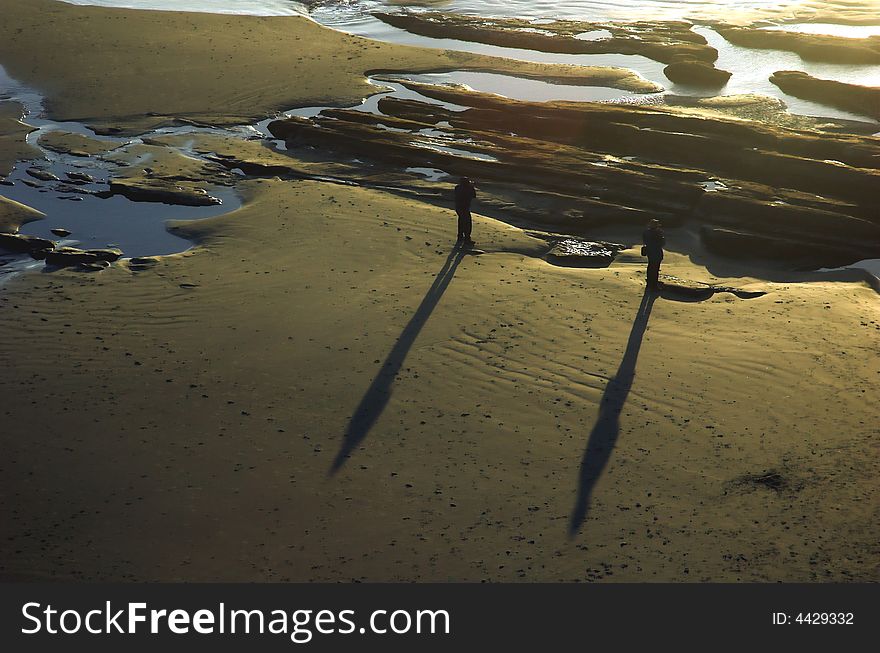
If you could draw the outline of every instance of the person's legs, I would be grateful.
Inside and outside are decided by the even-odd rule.
[[[466,212],[461,210],[457,210],[458,218],[457,235],[457,239],[461,240],[465,238],[466,226],[466,220],[467,216]]]
[[[464,239],[469,241],[471,240],[472,226],[472,217],[470,211],[466,211],[464,219],[464,228],[463,233]]]
[[[647,287],[652,290],[657,290],[659,287],[659,281],[660,259],[649,259],[647,271]]]

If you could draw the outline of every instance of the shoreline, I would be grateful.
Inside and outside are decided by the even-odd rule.
[[[590,83],[593,79],[619,88],[650,92],[654,85],[625,70],[577,69],[567,66],[513,61],[479,55],[393,46],[341,34],[303,17],[232,17],[220,15],[151,11],[129,11],[65,5],[54,0],[5,0],[6,11],[21,32],[0,31],[0,57],[12,77],[44,91],[49,116],[57,120],[74,120],[131,134],[149,130],[177,117],[220,125],[251,123],[272,114],[300,106],[357,103],[370,89],[364,77],[372,72],[440,72],[450,70],[479,70]],[[144,65],[153,52],[149,43],[113,50],[115,19],[124,15],[128,28],[149,33],[160,29],[167,41],[165,57],[190,57],[190,66],[184,69],[157,68]],[[78,65],[56,60],[52,53],[21,48],[21,44],[51,29],[65,47],[83,52]],[[316,45],[308,55],[308,65],[322,66],[327,72],[320,80],[301,73],[306,58],[297,55],[302,38]],[[197,46],[190,41],[196,23],[219,38],[215,46],[212,36]],[[125,88],[129,93],[111,98],[93,94],[105,86]],[[90,31],[86,34],[68,28],[71,22],[89,21]],[[103,64],[111,55],[117,58],[116,66],[109,72]],[[236,80],[233,88],[221,81],[227,78]],[[65,30],[58,29],[57,22],[64,22]],[[293,89],[287,79],[298,82]]]

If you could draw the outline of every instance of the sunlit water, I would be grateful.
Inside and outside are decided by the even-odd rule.
[[[424,37],[387,24],[362,11],[358,7],[344,10],[335,5],[331,8],[316,8],[311,14],[318,22],[338,30],[378,40],[400,44],[475,53],[532,62],[545,63],[617,67],[630,69],[647,79],[663,86],[669,83],[663,72],[664,64],[639,55],[604,54],[574,55],[542,52],[533,50],[495,46],[454,39]]]
[[[71,4],[144,9],[254,15],[294,15],[307,13],[309,8],[321,10],[334,9],[363,13],[378,10],[436,10],[495,17],[522,17],[534,19],[561,19],[630,21],[652,19],[686,19],[695,21],[728,20],[739,18],[775,17],[779,19],[800,14],[818,5],[812,0],[790,0],[786,2],[770,3],[763,0],[523,0],[450,0],[444,3],[421,5],[416,2],[411,6],[379,0],[87,0],[61,0]],[[880,16],[875,26],[852,26],[823,23],[798,23],[770,28],[862,38],[880,33]]]
[[[462,85],[482,92],[500,95],[516,100],[538,102],[563,101],[594,102],[624,99],[650,99],[653,94],[643,94],[627,93],[615,88],[596,86],[581,86],[553,84],[537,80],[519,78],[498,74],[464,71],[458,71],[449,73],[414,75],[408,77],[413,80],[432,84],[453,84]]]
[[[791,113],[856,120],[870,120],[862,116],[798,98],[784,93],[768,80],[774,72],[784,70],[799,70],[821,79],[830,79],[853,84],[880,86],[880,65],[848,65],[805,61],[797,54],[790,52],[739,47],[728,42],[712,29],[698,26],[693,29],[704,36],[710,44],[718,50],[719,56],[715,66],[733,73],[727,85],[718,91],[718,95],[730,95],[754,93],[778,98],[784,101]],[[684,94],[701,94],[705,92],[691,91],[676,85],[672,91]]]
[[[301,15],[306,13],[304,6],[299,2],[288,0],[61,0],[70,4],[152,10],[193,11],[193,12],[250,15],[274,16],[285,15]]]
[[[876,25],[844,25],[824,23],[800,23],[796,24],[787,24],[768,26],[762,28],[762,29],[834,36],[849,38],[867,38],[873,36],[880,36],[880,24]],[[880,22],[880,16],[878,16],[878,22]]]
[[[718,67],[732,72],[733,76],[723,89],[710,90],[674,84],[663,74],[664,64],[639,55],[603,54],[571,55],[489,45],[461,40],[424,37],[386,24],[361,10],[360,4],[341,6],[336,3],[329,7],[313,9],[312,16],[321,23],[342,31],[393,43],[477,53],[532,62],[627,68],[677,95],[705,96],[747,94],[767,95],[784,101],[792,113],[850,120],[872,121],[863,116],[788,95],[768,81],[773,72],[781,70],[801,70],[817,77],[867,85],[880,85],[880,65],[839,65],[803,61],[797,54],[783,51],[745,48],[731,44],[709,27],[695,27],[719,52]],[[517,99],[547,100],[546,96],[524,97],[518,91],[524,87],[507,76],[507,89],[502,85],[484,86],[469,84],[475,90],[496,93]],[[625,99],[628,93],[617,91],[593,98],[570,98],[584,101],[595,100]]]
[[[412,6],[416,10],[438,10],[493,17],[522,17],[540,19],[612,20],[631,21],[653,19],[707,19],[730,18],[737,14],[743,15],[757,11],[762,12],[771,8],[780,15],[784,15],[808,3],[801,1],[770,3],[760,0],[730,0],[724,1],[686,0],[470,0],[452,0],[427,7]],[[379,0],[331,0],[318,2],[317,5],[358,6],[369,10],[386,9],[399,9],[401,5]]]
[[[101,198],[87,192],[82,193],[59,191],[57,182],[38,182],[27,174],[27,168],[36,167],[47,171],[64,181],[69,171],[86,173],[95,179],[95,183],[76,186],[83,191],[106,191],[113,165],[96,157],[77,157],[40,148],[39,141],[41,134],[53,130],[78,133],[93,139],[109,141],[115,140],[97,134],[82,123],[52,121],[44,117],[42,95],[8,76],[0,65],[0,100],[14,100],[23,106],[24,120],[37,129],[28,135],[27,141],[39,150],[44,159],[18,164],[6,180],[13,184],[0,186],[0,194],[45,213],[47,218],[22,225],[20,233],[58,241],[58,237],[50,231],[55,228],[64,228],[72,232],[60,244],[88,249],[93,248],[118,247],[129,257],[169,254],[187,250],[191,246],[189,242],[167,231],[166,222],[173,219],[188,220],[215,216],[238,208],[242,204],[232,188],[218,187],[210,189],[211,195],[222,201],[220,205],[192,207],[149,202],[133,202],[121,196]],[[0,265],[0,284],[10,271],[32,267],[23,263]],[[133,138],[123,147],[142,143],[142,139]],[[168,132],[195,130],[191,127],[162,130]],[[10,257],[0,252],[0,262],[8,261]],[[25,182],[40,184],[36,188]]]

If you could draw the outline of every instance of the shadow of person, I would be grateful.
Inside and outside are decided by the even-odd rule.
[[[393,384],[410,349],[450,283],[461,260],[469,252],[459,244],[456,244],[414,314],[401,333],[356,409],[348,424],[340,449],[333,462],[330,473],[335,474],[366,437],[382,413],[390,398]]]
[[[709,287],[692,287],[669,283],[664,283],[660,286],[659,295],[665,300],[689,303],[696,303],[705,301],[713,297],[716,291]]]
[[[766,291],[749,291],[727,286],[712,286],[690,285],[670,283],[662,283],[659,292],[661,297],[666,300],[690,303],[695,303],[705,301],[720,293],[729,293],[741,299],[752,299],[766,295]]]
[[[575,536],[586,519],[593,490],[609,460],[620,431],[619,418],[633,384],[638,356],[653,304],[658,296],[647,289],[643,296],[628,339],[624,356],[615,374],[608,382],[599,405],[599,414],[590,435],[581,461],[576,501],[571,516],[569,526],[569,537]]]

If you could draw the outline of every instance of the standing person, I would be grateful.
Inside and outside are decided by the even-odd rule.
[[[654,291],[658,290],[660,286],[659,277],[660,266],[664,255],[663,248],[665,244],[665,238],[660,221],[656,219],[652,219],[643,233],[643,241],[642,254],[648,257],[647,278],[647,286],[649,290]]]
[[[459,184],[455,188],[454,192],[455,200],[455,207],[458,218],[458,228],[457,241],[473,242],[471,238],[472,228],[472,219],[470,210],[472,201],[476,196],[476,191],[473,182],[467,177],[461,177]]]

